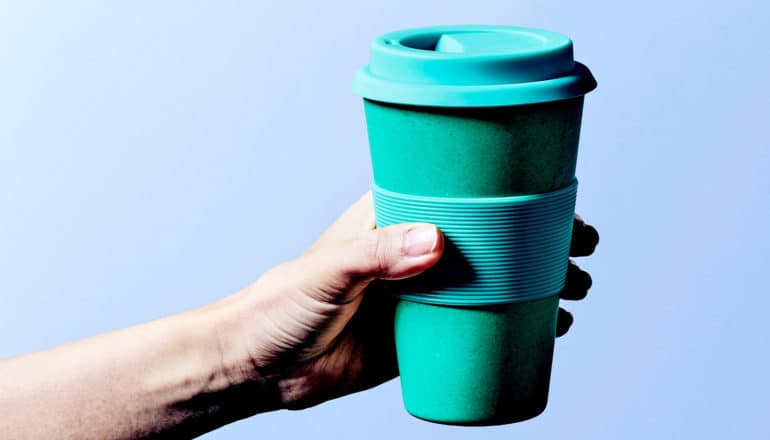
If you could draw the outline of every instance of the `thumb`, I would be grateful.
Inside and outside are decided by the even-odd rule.
[[[356,239],[339,249],[338,267],[351,277],[361,279],[382,279],[393,280],[411,277],[423,272],[432,266],[440,259],[444,246],[444,237],[435,225],[424,223],[405,223],[372,230]]]

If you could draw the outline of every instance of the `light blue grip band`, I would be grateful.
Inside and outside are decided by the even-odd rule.
[[[389,283],[401,298],[431,304],[466,306],[481,306],[534,300],[558,294],[564,286],[569,257],[577,184],[576,179],[570,186],[548,193],[518,196],[473,198],[446,198],[415,196],[388,191],[373,184],[373,191],[376,223],[378,227],[407,222],[424,222],[436,224],[443,232],[445,239],[445,250],[442,259],[434,268],[415,278]]]

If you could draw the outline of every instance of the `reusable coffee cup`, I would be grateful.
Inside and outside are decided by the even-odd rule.
[[[559,294],[565,283],[577,185],[575,170],[584,95],[597,86],[588,68],[573,60],[573,46],[569,37],[545,30],[500,26],[441,26],[391,32],[374,40],[370,62],[356,73],[353,91],[363,97],[374,177],[372,187],[377,227],[416,221],[435,223],[445,235],[445,252],[437,265],[418,277],[386,284],[388,289],[399,296],[394,325],[397,355],[405,407],[414,416],[441,423],[477,425],[509,423],[533,417],[544,411],[548,395]]]

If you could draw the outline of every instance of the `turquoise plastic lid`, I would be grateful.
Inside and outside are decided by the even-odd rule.
[[[596,82],[587,67],[574,61],[572,41],[565,35],[545,30],[505,26],[466,25],[462,26],[438,26],[397,31],[385,34],[372,43],[370,63],[358,71],[353,82],[353,91],[364,98],[391,103],[449,107],[482,107],[529,104],[572,98],[583,95],[596,88]]]

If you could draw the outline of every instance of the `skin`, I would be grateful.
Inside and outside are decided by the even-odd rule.
[[[333,398],[373,387],[397,376],[392,330],[394,299],[377,291],[378,280],[401,279],[419,274],[437,262],[443,250],[443,236],[434,225],[414,223],[375,229],[371,193],[359,198],[301,257],[270,269],[252,284],[212,305],[43,351],[0,361],[0,438],[118,439],[194,437],[241,418],[272,410],[305,408]],[[590,256],[598,242],[597,231],[576,216],[571,249],[571,256]],[[591,277],[571,261],[566,286],[560,296],[564,299],[583,299],[591,285]],[[571,315],[560,308],[557,333],[564,334],[572,323]]]

